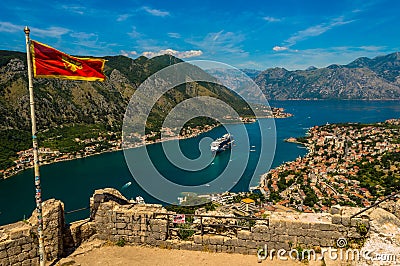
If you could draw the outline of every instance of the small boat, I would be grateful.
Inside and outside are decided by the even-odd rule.
[[[125,189],[131,185],[132,183],[133,182],[128,182],[124,185],[123,185],[121,189]]]

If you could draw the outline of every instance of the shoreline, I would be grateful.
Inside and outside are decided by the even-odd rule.
[[[217,127],[218,126],[214,126],[206,125],[207,129],[208,130],[203,130],[200,132],[194,135],[192,135],[180,137],[179,136],[166,138],[163,139],[158,141],[154,141],[147,143],[141,143],[132,147],[121,148],[122,142],[120,146],[116,147],[115,146],[109,149],[104,150],[79,157],[70,158],[70,157],[61,159],[50,161],[52,162],[40,162],[39,166],[54,164],[62,162],[70,161],[75,160],[82,159],[107,153],[122,151],[125,149],[129,149],[138,148],[145,146],[151,145],[168,141],[178,140],[183,139],[187,139],[196,137],[201,134],[208,132]],[[35,166],[31,165],[23,168],[8,176],[3,177],[2,179],[4,180],[15,176],[26,170],[31,169]],[[70,156],[73,154],[63,154],[66,155]]]
[[[62,162],[76,160],[99,155],[106,153],[122,151],[126,149],[132,149],[164,142],[168,141],[189,139],[196,137],[202,134],[210,131],[222,125],[218,124],[216,125],[206,125],[198,132],[184,136],[180,136],[166,137],[153,141],[145,143],[139,143],[130,147],[122,147],[122,143],[118,146],[114,146],[108,149],[82,156],[70,158],[70,156],[75,156],[71,154],[62,154],[69,157],[63,158],[57,157],[52,161],[40,162],[40,166],[48,165],[57,163]],[[261,116],[254,118],[248,118],[238,122],[232,122],[227,124],[234,124],[241,123],[248,124],[255,123],[259,119],[281,119],[288,118],[294,115],[290,113],[282,113],[277,116]],[[34,168],[33,164],[17,170],[10,175],[3,176],[0,180],[5,180],[17,175],[26,170]]]

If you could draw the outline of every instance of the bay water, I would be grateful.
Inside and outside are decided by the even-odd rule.
[[[41,166],[42,194],[43,200],[55,198],[64,202],[66,211],[73,210],[89,206],[89,199],[95,189],[110,187],[118,189],[128,199],[141,196],[149,203],[164,203],[145,192],[132,176],[128,168],[122,150],[93,156],[80,159]],[[276,147],[271,167],[276,167],[284,162],[293,160],[306,154],[307,150],[298,144],[284,142],[285,138],[303,136],[309,127],[329,123],[352,122],[369,123],[382,121],[392,118],[400,118],[400,101],[330,101],[270,101],[271,106],[285,108],[286,112],[292,113],[293,117],[282,119],[275,119],[276,131]],[[0,225],[21,220],[30,216],[35,207],[33,170],[29,169],[10,178],[0,181]],[[152,161],[158,170],[171,181],[186,185],[204,185],[211,181],[222,172],[230,160],[241,160],[242,154],[231,156],[231,152],[224,152],[218,155],[209,166],[200,171],[185,171],[171,164],[163,152],[161,142],[143,147],[132,149],[133,157],[142,149],[146,149]],[[252,152],[248,153],[247,165],[238,182],[233,185],[232,192],[248,191],[249,187],[257,184],[257,180],[251,177],[258,176],[269,170],[269,164],[260,162],[258,166],[260,153],[259,149],[261,120],[255,123],[245,125],[249,135]],[[218,127],[197,137],[178,141],[184,155],[193,159],[200,155],[199,146],[200,140],[205,137],[215,139],[222,136],[226,131],[223,127]],[[86,210],[66,215],[67,222],[88,217],[90,211]],[[232,124],[227,127],[233,130],[240,125]],[[141,158],[137,158],[137,168],[141,167],[140,162]],[[261,130],[271,130],[269,126],[265,129],[261,125]],[[145,174],[148,169],[139,169]],[[215,187],[215,192],[224,192]],[[127,186],[128,181],[132,184]]]

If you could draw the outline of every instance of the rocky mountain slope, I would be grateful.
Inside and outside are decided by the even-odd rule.
[[[359,58],[352,62],[346,65],[331,65],[325,68],[318,69],[311,67],[306,70],[289,71],[283,68],[274,68],[263,71],[253,78],[260,87],[268,99],[282,100],[287,99],[400,99],[400,52],[390,54],[370,59],[365,57]]]
[[[121,132],[121,127],[126,108],[132,95],[141,83],[152,74],[170,65],[183,61],[167,54],[149,59],[143,56],[136,59],[120,56],[106,56],[105,73],[107,77],[106,82],[92,82],[54,79],[34,79],[34,92],[35,96],[37,124],[39,133],[58,127],[79,125],[79,130],[85,131],[85,125],[89,126],[86,131],[91,130],[92,125],[101,125],[101,128],[108,131]],[[30,148],[30,116],[28,86],[27,81],[26,54],[20,52],[0,51],[0,169],[4,169],[12,163],[12,158],[16,151]],[[249,113],[248,105],[233,92],[224,87],[204,82],[189,82],[170,90],[159,99],[154,106],[147,121],[146,129],[150,131],[159,131],[163,120],[170,110],[179,103],[195,96],[208,96],[220,99],[222,102],[229,103],[239,114],[244,115]],[[208,120],[200,119],[197,124],[210,123]],[[193,71],[203,71],[193,66]]]

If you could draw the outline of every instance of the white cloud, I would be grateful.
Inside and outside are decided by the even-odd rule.
[[[270,23],[275,22],[280,22],[281,20],[282,19],[273,17],[269,16],[265,16],[267,17],[263,17],[263,21],[264,20],[268,22],[272,22]]]
[[[121,50],[120,53],[124,56],[128,57],[129,56],[136,56],[137,54],[137,52],[135,51],[127,51]]]
[[[98,41],[98,35],[93,33],[77,32],[73,32],[69,35],[72,37],[76,39],[77,40],[73,42],[77,44],[77,45],[89,48],[93,48],[97,49],[101,47],[99,46]]]
[[[278,52],[279,51],[284,51],[290,49],[288,47],[280,46],[275,46],[272,48],[273,50]]]
[[[136,39],[142,36],[142,34],[138,32],[135,26],[133,26],[132,29],[132,31],[128,33],[129,36]]]
[[[82,6],[74,5],[62,5],[61,8],[69,12],[75,13],[80,15],[84,15],[86,10],[86,8]]]
[[[222,31],[208,33],[203,39],[199,40],[195,40],[191,39],[185,41],[198,47],[203,51],[207,51],[207,54],[226,53],[231,53],[237,55],[246,56],[249,54],[241,48],[241,44],[245,39],[244,35],[240,33],[228,32],[224,32],[224,30],[220,30]]]
[[[182,37],[181,36],[179,33],[174,32],[171,32],[167,33],[169,37],[178,39]]]
[[[164,11],[156,9],[153,9],[149,7],[143,7],[143,11],[144,10],[148,13],[154,16],[163,17],[169,16],[171,14],[167,11]]]
[[[320,35],[338,26],[348,24],[354,21],[354,20],[345,21],[343,16],[342,16],[335,18],[326,23],[322,23],[314,26],[309,27],[304,30],[298,31],[285,41],[286,45],[288,46],[292,46],[296,44],[296,43],[300,41],[305,40],[311,37],[315,37]]]
[[[50,27],[46,29],[41,29],[31,27],[31,34],[32,34],[43,37],[53,37],[57,38],[70,32],[70,30],[65,28],[59,27]]]
[[[123,15],[119,15],[117,18],[117,22],[119,22],[127,20],[131,15],[129,14],[121,14]]]
[[[183,58],[188,58],[193,57],[200,56],[204,53],[200,50],[195,50],[183,51],[179,51],[171,49],[165,49],[155,52],[147,51],[142,53],[142,55],[147,57],[149,58],[166,54],[176,56],[174,57]]]
[[[6,32],[11,33],[20,31],[22,32],[24,28],[23,26],[10,23],[11,22],[0,22],[0,32]]]

